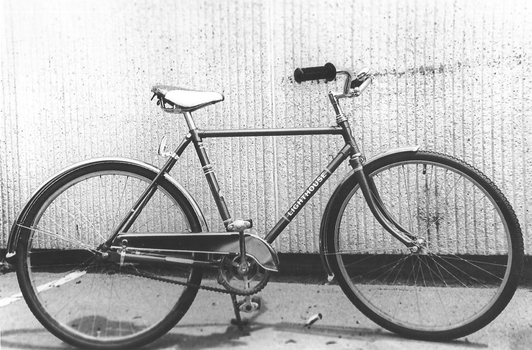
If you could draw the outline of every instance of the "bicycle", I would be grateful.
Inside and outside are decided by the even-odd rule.
[[[253,296],[265,287],[271,274],[278,270],[279,260],[272,244],[283,230],[343,162],[348,161],[352,169],[337,186],[324,211],[320,232],[320,255],[330,281],[335,281],[355,306],[378,325],[403,336],[427,340],[449,340],[467,335],[487,325],[505,308],[515,292],[523,262],[523,240],[517,217],[505,196],[483,173],[455,157],[411,147],[391,150],[365,161],[338,100],[358,96],[372,83],[373,75],[367,68],[355,73],[347,69],[337,71],[332,63],[323,66],[298,69],[293,73],[296,81],[344,79],[342,91],[327,93],[337,118],[335,126],[287,129],[205,130],[197,128],[191,112],[224,100],[221,94],[162,85],[152,87],[153,97],[164,111],[183,115],[189,131],[173,152],[168,152],[163,138],[158,153],[168,159],[161,169],[136,160],[117,158],[94,159],[71,166],[54,176],[36,191],[13,224],[8,245],[8,258],[15,262],[19,284],[27,304],[38,320],[53,334],[69,344],[90,348],[122,348],[144,345],[168,332],[187,312],[200,288],[230,294],[237,323],[241,327],[240,312],[258,309],[261,303]],[[275,136],[284,135],[337,135],[343,138],[344,146],[263,238],[248,232],[253,220],[232,219],[203,143],[205,138]],[[189,144],[193,144],[226,231],[210,233],[200,208],[192,196],[168,174]],[[203,270],[217,270],[216,286],[202,284]]]

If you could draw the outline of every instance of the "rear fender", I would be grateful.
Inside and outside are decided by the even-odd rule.
[[[155,174],[159,173],[160,170],[154,166],[147,163],[132,159],[120,158],[103,158],[87,160],[73,165],[61,171],[42,184],[33,194],[30,199],[22,210],[13,224],[10,230],[7,247],[7,252],[5,260],[9,263],[13,264],[16,259],[17,246],[22,229],[20,225],[27,225],[32,224],[26,222],[35,204],[40,200],[42,195],[59,181],[73,172],[78,171],[82,168],[96,166],[100,164],[111,163],[122,163],[137,166],[145,169]],[[165,174],[165,179],[171,183],[188,201],[192,207],[200,223],[202,232],[207,232],[208,230],[204,215],[198,205],[188,191],[182,187],[179,183],[168,174]]]

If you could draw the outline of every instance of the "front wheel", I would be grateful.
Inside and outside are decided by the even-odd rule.
[[[482,173],[464,162],[442,154],[419,151],[388,155],[366,165],[364,171],[377,190],[373,195],[381,203],[388,216],[423,242],[423,248],[416,252],[407,248],[381,227],[370,211],[353,175],[342,185],[330,207],[325,229],[328,233],[325,250],[330,265],[342,289],[349,298],[365,315],[384,328],[409,337],[428,340],[448,340],[464,336],[476,331],[488,324],[505,308],[515,292],[523,262],[523,244],[521,230],[514,211],[500,190]]]
[[[102,259],[98,249],[156,176],[156,170],[126,161],[96,161],[66,172],[53,180],[35,200],[20,228],[21,232],[17,250],[17,274],[23,295],[32,312],[49,331],[64,341],[78,347],[95,349],[136,347],[148,343],[170,330],[188,310],[197,292],[197,287],[182,284],[200,285],[202,272],[197,268],[149,263],[118,263]],[[154,194],[131,227],[128,233],[200,232],[201,224],[190,203],[180,190],[163,177]]]

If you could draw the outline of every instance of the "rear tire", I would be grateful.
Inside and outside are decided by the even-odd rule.
[[[125,161],[108,162],[96,161],[76,168],[54,179],[33,203],[23,223],[17,250],[17,274],[22,293],[31,311],[49,331],[62,340],[77,347],[95,349],[112,349],[137,347],[149,343],[166,333],[183,317],[196,296],[197,287],[179,285],[171,282],[187,282],[199,286],[202,276],[202,269],[152,263],[120,264],[101,259],[95,252],[108,237],[142,192],[156,176],[156,171]],[[199,220],[186,196],[169,181],[163,178],[153,196],[128,232],[198,232],[202,229]]]
[[[363,171],[374,181],[384,207],[397,223],[426,242],[426,247],[419,253],[413,253],[380,226],[367,206],[354,176],[345,181],[337,191],[324,220],[327,237],[323,249],[341,288],[357,308],[379,325],[389,330],[408,337],[427,340],[448,340],[468,335],[484,327],[499,315],[511,299],[517,287],[523,263],[523,240],[518,220],[508,201],[498,188],[482,173],[464,162],[442,154],[418,151],[387,155],[366,165]]]

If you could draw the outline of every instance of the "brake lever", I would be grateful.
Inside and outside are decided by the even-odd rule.
[[[371,78],[373,78],[373,71],[367,67],[363,67],[357,74],[353,80],[351,84],[351,88],[357,88],[361,86],[365,81]]]
[[[364,67],[358,72],[356,78],[354,79],[363,82],[369,78],[372,77],[373,73],[372,70],[366,67]]]
[[[364,67],[358,72],[356,76],[353,80],[351,84],[351,91],[354,97],[360,96],[360,95],[372,82],[374,75],[372,70],[366,67]]]

